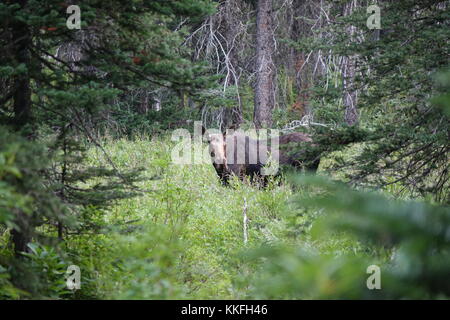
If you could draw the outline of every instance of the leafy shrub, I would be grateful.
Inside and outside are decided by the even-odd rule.
[[[316,249],[306,246],[288,246],[281,244],[260,248],[249,253],[250,261],[262,259],[261,272],[253,281],[254,290],[249,296],[259,298],[292,298],[321,299],[350,298],[354,299],[405,298],[418,299],[445,298],[450,296],[449,272],[450,268],[450,211],[448,207],[428,205],[422,202],[393,200],[379,193],[352,190],[340,183],[334,183],[322,178],[303,177],[295,179],[295,183],[301,186],[316,188],[315,192],[294,198],[298,206],[321,209],[322,213],[313,226],[312,237],[318,242],[337,234],[351,235],[364,245],[363,251],[359,253],[348,251],[338,255],[336,251],[323,254]],[[381,290],[369,290],[366,285],[367,269],[371,264],[381,267]]]
[[[23,253],[23,255],[29,258],[24,264],[29,271],[28,273],[40,278],[33,282],[37,287],[32,291],[36,294],[34,297],[50,298],[54,299],[67,297],[72,292],[67,288],[65,275],[69,265],[55,250],[54,248],[34,243],[29,243],[28,246],[32,253]]]

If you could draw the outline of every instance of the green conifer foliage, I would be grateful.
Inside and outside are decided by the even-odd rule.
[[[357,129],[350,127],[340,132],[320,129],[318,143],[325,152],[340,149],[338,141],[345,143],[364,142],[363,151],[352,159],[338,165],[335,170],[350,169],[348,179],[354,183],[382,187],[397,185],[410,191],[410,195],[417,197],[430,197],[439,202],[448,202],[449,188],[449,118],[440,107],[431,103],[431,98],[442,92],[443,88],[435,80],[437,74],[448,67],[449,57],[448,39],[450,35],[449,21],[450,7],[442,1],[423,1],[399,0],[399,1],[380,1],[382,30],[371,30],[365,25],[369,16],[366,12],[367,7],[362,5],[350,15],[345,17],[337,17],[335,23],[330,23],[325,32],[330,36],[323,38],[316,38],[316,48],[332,50],[333,54],[357,57],[357,68],[354,86],[359,92],[358,106],[361,118]],[[346,30],[350,25],[357,28],[357,40],[351,38]],[[342,134],[353,139],[340,139],[335,136]],[[361,132],[357,136],[352,136],[356,129]],[[338,2],[334,9],[340,9]]]
[[[196,23],[214,8],[209,1],[180,0],[174,1],[98,1],[13,0],[0,2],[0,159],[1,195],[0,228],[9,228],[15,256],[23,259],[0,261],[0,268],[7,268],[13,284],[33,296],[40,290],[40,296],[45,295],[37,283],[46,279],[38,274],[36,281],[25,281],[33,268],[19,267],[34,262],[31,256],[22,254],[33,251],[30,242],[47,245],[51,247],[74,234],[101,230],[105,225],[102,216],[103,210],[115,200],[130,197],[142,192],[134,184],[139,179],[139,170],[119,172],[111,160],[108,167],[89,166],[84,163],[86,146],[95,145],[104,152],[96,136],[101,115],[108,112],[112,102],[136,87],[168,88],[174,92],[181,89],[195,94],[210,85],[207,66],[190,63],[188,51],[181,47],[186,24]],[[69,14],[65,11],[70,4],[78,5],[81,11],[81,29],[69,29],[66,24]]]

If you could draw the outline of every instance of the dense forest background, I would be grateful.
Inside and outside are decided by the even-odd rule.
[[[0,2],[0,299],[167,299],[189,298],[282,299],[350,298],[355,299],[404,298],[445,299],[450,296],[449,122],[450,112],[450,2],[434,0],[228,0],[120,1],[4,0]],[[301,153],[303,162],[322,159],[317,175],[289,174],[263,188],[234,179],[229,187],[222,186],[211,164],[174,165],[170,156],[176,142],[171,139],[172,130],[183,127],[193,132],[195,120],[210,128],[272,128],[287,132],[306,132],[314,141]],[[375,265],[381,269],[381,290],[367,287],[368,267]],[[81,287],[75,291],[67,287],[68,267],[74,265],[81,271]],[[81,22],[78,26],[71,10],[71,5],[79,5]]]

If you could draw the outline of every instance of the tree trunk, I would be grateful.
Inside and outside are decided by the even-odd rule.
[[[345,108],[345,122],[349,125],[353,125],[358,122],[358,117],[359,119],[357,108],[357,95],[356,90],[352,87],[354,86],[355,68],[355,57],[345,57],[343,63],[343,68],[342,72],[343,78],[343,88],[344,92],[343,101]]]
[[[32,220],[30,216],[23,212],[18,212],[14,221],[18,228],[15,228],[11,231],[12,241],[14,245],[14,252],[16,257],[22,257],[22,252],[29,252],[28,243],[30,243],[32,238],[32,229],[33,227],[31,221]]]
[[[31,66],[30,59],[31,34],[27,24],[19,20],[13,20],[11,24],[11,42],[13,45],[13,50],[17,63],[25,65],[27,69],[24,73],[17,75],[14,80],[13,105],[14,114],[13,123],[18,131],[30,122],[31,104],[30,69]],[[15,256],[20,257],[22,252],[28,251],[27,245],[31,240],[33,228],[30,216],[22,212],[17,212],[14,222],[17,227],[12,230],[11,234],[14,245]],[[27,4],[27,0],[12,1],[18,4],[22,10]]]
[[[14,113],[14,125],[20,130],[28,121],[30,116],[31,106],[30,70],[27,69],[27,71],[17,76],[14,81],[15,90],[13,95],[14,101],[13,105]],[[11,40],[14,45],[14,52],[18,64],[22,64],[29,68],[30,68],[30,51],[31,39],[30,32],[26,23],[15,20],[12,25],[12,38]],[[27,4],[27,0],[14,1],[21,6],[19,8],[24,8]]]
[[[256,128],[269,127],[272,125],[272,111],[274,107],[274,83],[275,67],[272,58],[274,45],[273,41],[272,0],[258,0],[257,6],[256,37],[257,44],[256,53],[256,82],[254,102],[254,123]]]
[[[343,89],[343,101],[345,108],[345,114],[344,119],[347,124],[352,125],[357,123],[359,117],[357,107],[357,94],[356,90],[354,86],[356,63],[356,56],[347,56],[349,57],[344,57],[342,65]],[[344,16],[352,14],[353,10],[357,5],[356,0],[351,1],[344,6]],[[347,30],[349,37],[350,41],[354,41],[355,33],[355,26],[349,26]]]
[[[308,88],[312,85],[312,79],[314,76],[314,71],[315,61],[310,57],[307,62],[308,53],[306,53],[302,50],[292,47],[290,50],[290,61],[289,70],[293,73],[293,77],[295,85],[296,96],[295,100],[291,106],[291,110],[301,119],[305,115],[310,113]],[[315,20],[314,10],[321,10],[316,8],[317,4],[311,4],[312,1],[308,0],[304,0],[302,1],[293,1],[288,12],[290,24],[290,36],[291,40],[300,43],[306,38],[312,36],[311,31],[311,26],[304,21],[307,19],[301,19],[298,17],[304,17],[311,20]]]
[[[221,83],[224,89],[235,86],[237,90],[236,94],[233,99],[234,103],[234,107],[223,107],[218,111],[221,118],[221,130],[234,126],[239,127],[243,120],[242,111],[242,105],[239,90],[239,80],[240,74],[238,68],[240,62],[238,52],[240,48],[239,40],[241,36],[242,10],[242,0],[229,0],[221,2],[217,14],[211,19],[211,23],[217,26],[217,34],[221,36],[221,46],[224,50],[222,60],[217,62],[221,65],[221,72],[225,75]]]
[[[141,114],[147,114],[149,109],[149,94],[146,88],[143,88],[139,89],[140,94],[139,101],[139,105],[137,109],[138,113]]]
[[[180,89],[178,92],[178,93],[180,100],[180,109],[185,109],[186,105],[186,94],[184,90]]]
[[[226,1],[224,5],[223,32],[225,39],[226,49],[228,54],[225,61],[228,75],[225,79],[225,86],[237,86],[239,89],[239,76],[237,71],[238,61],[237,48],[234,43],[239,34],[239,13],[236,11],[240,4],[239,1],[233,0],[231,1]],[[241,100],[238,93],[235,100],[236,105],[224,114],[229,119],[224,119],[224,121],[228,127],[230,123],[238,127],[242,122],[242,109]]]

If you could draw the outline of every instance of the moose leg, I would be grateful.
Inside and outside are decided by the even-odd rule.
[[[214,167],[219,178],[224,186],[228,185],[229,179],[229,175],[224,165],[222,164],[213,164]]]

